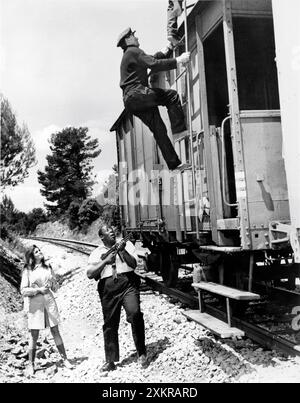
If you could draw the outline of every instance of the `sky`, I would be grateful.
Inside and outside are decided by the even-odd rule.
[[[9,101],[20,125],[24,122],[28,127],[35,144],[38,162],[37,166],[31,168],[29,177],[23,183],[5,192],[10,196],[18,210],[27,212],[36,207],[42,207],[46,200],[40,195],[40,186],[37,180],[37,169],[44,170],[46,155],[50,152],[48,140],[50,135],[68,126],[89,128],[89,134],[94,138],[98,138],[102,152],[94,161],[95,165],[94,172],[98,178],[98,183],[93,190],[96,195],[117,160],[115,134],[108,131],[123,110],[122,95],[119,85],[119,72],[122,50],[116,47],[117,36],[129,25],[135,30],[143,50],[151,55],[166,45],[167,0],[0,0],[0,91]]]

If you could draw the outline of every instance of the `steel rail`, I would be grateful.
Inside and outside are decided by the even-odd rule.
[[[285,353],[291,356],[300,356],[300,346],[285,339],[259,326],[247,322],[232,315],[232,325],[239,328],[244,331],[246,336],[264,347],[271,349],[275,349]],[[163,284],[160,277],[154,274],[142,273],[136,270],[136,274],[140,276],[150,287],[158,291],[176,299],[192,308],[198,307],[198,298],[173,288],[170,288]],[[72,240],[66,240],[57,238],[39,237],[27,237],[27,239],[33,239],[57,244],[61,246],[71,248],[81,253],[88,255],[88,253],[70,246],[66,243],[73,243],[85,246],[95,247],[99,245]],[[226,321],[226,313],[206,303],[205,304],[205,311],[209,314],[221,320]]]
[[[35,237],[34,239],[42,242],[46,242],[66,248],[79,252],[86,255],[90,255],[90,252],[83,251],[82,249],[78,249],[78,247],[71,246],[69,245],[65,242],[57,240],[53,240],[49,238],[37,238]],[[34,238],[28,237],[25,239],[32,239]]]
[[[46,237],[37,237],[32,236],[28,237],[25,238],[29,239],[38,240],[43,240],[47,241],[48,240],[71,243],[76,244],[82,245],[84,246],[95,247],[95,248],[99,246],[98,244],[88,243],[80,241],[74,240],[64,239],[60,238]]]

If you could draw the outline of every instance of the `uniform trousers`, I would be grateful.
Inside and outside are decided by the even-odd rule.
[[[166,127],[160,115],[158,107],[159,105],[167,107],[169,117],[171,125],[171,129],[173,134],[179,133],[186,130],[185,118],[180,99],[178,93],[174,90],[166,90],[159,88],[150,88],[141,85],[133,89],[131,89],[123,96],[125,108],[130,112],[142,120],[143,123],[151,130],[158,145],[167,164],[169,169],[174,169],[181,163],[171,141],[167,133]]]
[[[171,36],[180,41],[180,37],[178,33],[177,16],[175,12],[174,3],[172,0],[169,0],[169,2],[167,12],[167,32],[168,36]],[[179,4],[182,11],[183,5],[182,6],[183,1],[182,0],[178,0]]]
[[[103,328],[104,342],[106,362],[114,362],[119,361],[119,350],[118,331],[122,305],[126,313],[127,320],[131,325],[133,338],[138,355],[140,356],[146,353],[145,340],[145,329],[143,315],[140,309],[140,296],[139,291],[140,279],[133,271],[131,272],[118,274],[117,280],[114,280],[112,276],[99,281],[98,286],[98,290],[102,306],[103,316],[104,321]]]

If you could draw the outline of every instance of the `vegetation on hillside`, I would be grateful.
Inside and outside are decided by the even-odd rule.
[[[28,175],[29,169],[36,164],[35,149],[29,130],[24,123],[21,127],[17,122],[16,116],[13,111],[9,102],[2,94],[0,94],[1,110],[1,147],[0,170],[0,178],[2,189],[9,187],[15,186],[23,181]]]
[[[101,152],[97,139],[93,139],[87,134],[88,128],[81,128],[68,127],[57,133],[52,134],[50,142],[50,146],[51,154],[47,155],[47,163],[44,172],[38,170],[38,181],[42,186],[41,193],[49,203],[45,205],[49,213],[59,216],[63,215],[68,209],[71,203],[75,201],[81,203],[90,196],[92,187],[96,183],[92,175],[92,168],[93,170],[92,160],[98,156]]]

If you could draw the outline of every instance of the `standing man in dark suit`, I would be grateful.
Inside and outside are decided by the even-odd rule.
[[[98,290],[101,302],[104,322],[103,327],[105,354],[106,361],[101,371],[111,371],[116,368],[115,362],[119,361],[119,353],[118,330],[122,305],[126,313],[127,321],[131,324],[133,337],[138,356],[138,361],[143,368],[147,365],[147,360],[145,342],[145,329],[143,315],[140,308],[140,295],[139,290],[140,278],[133,272],[137,265],[137,256],[135,250],[135,246],[129,241],[120,241],[116,249],[112,251],[105,258],[104,256],[116,243],[116,238],[115,231],[107,225],[103,225],[99,230],[99,235],[103,243],[96,249],[91,254],[88,261],[88,265],[86,273],[89,279],[101,280],[98,283]]]

